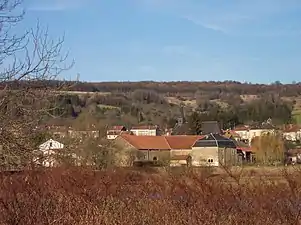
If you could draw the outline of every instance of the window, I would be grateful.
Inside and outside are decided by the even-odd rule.
[[[210,163],[213,163],[213,159],[208,159],[209,164]]]
[[[51,143],[50,141],[49,146],[52,147],[52,142]]]

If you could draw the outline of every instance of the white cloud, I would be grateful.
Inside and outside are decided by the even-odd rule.
[[[281,35],[292,34],[299,34],[299,30],[301,30],[301,25],[294,31],[288,29],[284,27],[270,27],[266,22],[271,21],[277,24],[277,19],[283,22],[282,18],[287,20],[290,13],[301,9],[301,0],[290,0],[286,1],[282,0],[229,0],[225,1],[219,0],[206,0],[202,1],[188,0],[139,0],[152,10],[160,10],[160,12],[165,12],[176,17],[179,17],[205,29],[209,29],[216,32],[220,32],[233,35],[256,35],[262,32],[267,36],[281,33]]]
[[[196,25],[202,26],[204,28],[219,32],[226,33],[227,33],[227,30],[224,28],[216,24],[212,23],[207,23],[203,21],[196,19],[190,16],[183,16],[182,18],[187,20],[195,24]]]

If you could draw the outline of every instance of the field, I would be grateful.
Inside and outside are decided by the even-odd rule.
[[[0,174],[1,187],[0,192],[0,224],[112,224],[149,224],[153,225],[160,224],[176,225],[189,224],[262,224],[266,225],[275,224],[298,224],[300,220],[300,204],[301,184],[299,168],[258,168],[250,167],[242,170],[238,168],[230,168],[216,169],[212,168],[194,169],[167,169],[162,170],[148,169],[109,169],[102,171],[95,171],[85,168],[58,168],[49,170],[33,171],[26,171],[14,174]],[[240,178],[244,178],[244,182],[240,182]],[[261,176],[265,176],[263,180]]]

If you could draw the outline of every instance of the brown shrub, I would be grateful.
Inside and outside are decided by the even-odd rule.
[[[53,169],[34,171],[27,171],[11,174],[0,174],[0,224],[118,224],[200,224],[298,224],[300,211],[300,194],[301,186],[300,179],[294,179],[295,174],[283,173],[282,178],[278,180],[271,180],[251,178],[243,178],[243,182],[236,183],[234,179],[226,179],[215,176],[208,176],[193,170],[183,171],[175,174],[168,171],[158,173],[125,169],[114,169],[103,171],[95,171],[85,168],[58,168]]]

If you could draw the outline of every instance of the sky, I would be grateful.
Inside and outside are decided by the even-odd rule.
[[[136,81],[143,80],[166,81],[203,81],[234,80],[242,82],[269,83],[276,81],[288,83],[301,81],[301,0],[295,0],[158,0],[25,0],[26,16],[22,22],[20,30],[35,26],[38,18],[41,25],[48,26],[51,36],[58,37],[65,35],[64,50],[69,51],[69,57],[75,60],[74,67],[60,76],[68,79],[75,79],[78,73],[82,81]]]

